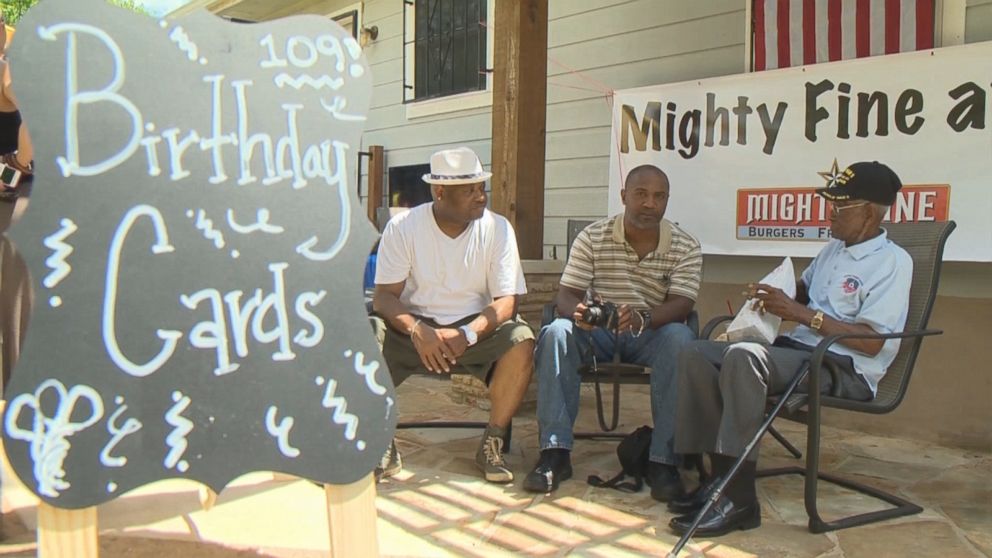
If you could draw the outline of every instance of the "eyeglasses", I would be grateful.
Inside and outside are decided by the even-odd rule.
[[[839,206],[835,204],[831,204],[831,216],[840,216],[841,211],[857,207],[868,205],[869,202],[862,202],[860,203],[851,204],[849,205]]]

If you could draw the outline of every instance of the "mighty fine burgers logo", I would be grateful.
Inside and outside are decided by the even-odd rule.
[[[815,193],[818,186],[787,188],[746,188],[737,190],[736,237],[742,240],[825,240],[830,238],[830,203]],[[946,221],[948,216],[950,184],[917,184],[904,186],[898,194],[896,202],[890,209],[884,220],[893,223],[911,222]],[[827,187],[834,186],[842,174],[842,168],[835,159],[829,169],[818,173],[824,180]]]

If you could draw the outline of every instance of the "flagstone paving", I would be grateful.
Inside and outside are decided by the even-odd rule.
[[[378,543],[382,556],[665,556],[678,539],[666,527],[671,515],[643,489],[638,495],[591,487],[584,481],[590,474],[611,475],[619,469],[614,442],[579,440],[573,453],[575,476],[551,496],[524,493],[520,483],[538,456],[534,406],[531,402],[517,414],[508,460],[517,477],[512,485],[493,485],[482,480],[473,464],[480,431],[447,429],[400,430],[397,437],[405,468],[399,475],[378,485]],[[822,460],[830,469],[893,491],[925,507],[923,514],[817,536],[807,531],[800,476],[763,479],[759,483],[763,522],[762,528],[694,542],[682,552],[683,556],[852,558],[890,556],[992,557],[992,455],[924,444],[911,440],[880,437],[825,427]],[[328,548],[324,493],[310,482],[270,473],[253,473],[239,479],[221,493],[215,506],[207,512],[199,505],[199,485],[186,481],[164,481],[139,489],[99,508],[101,555],[134,557],[199,556],[214,558],[327,556]],[[447,381],[424,377],[410,380],[397,391],[402,420],[486,420],[486,411],[454,400]],[[0,543],[0,556],[34,556],[35,499],[11,474],[5,462],[3,479],[4,541]],[[826,516],[877,509],[875,501],[829,485],[821,485],[821,513]],[[626,387],[624,393],[621,431],[649,423],[648,395],[642,387]],[[770,438],[762,444],[761,466],[780,466],[797,463]],[[591,390],[583,393],[583,410],[577,430],[596,431],[595,406]],[[804,446],[804,427],[779,420],[778,429],[799,446]],[[683,473],[688,485],[695,482],[695,472]]]

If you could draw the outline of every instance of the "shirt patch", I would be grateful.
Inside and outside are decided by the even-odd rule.
[[[862,284],[861,279],[856,276],[848,275],[844,277],[842,284],[842,289],[845,294],[852,294],[858,291]]]

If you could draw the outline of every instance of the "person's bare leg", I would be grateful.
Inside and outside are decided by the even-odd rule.
[[[489,387],[491,406],[489,423],[480,440],[480,445],[476,455],[476,463],[488,481],[499,483],[513,482],[513,475],[503,456],[506,430],[518,408],[532,376],[534,344],[533,340],[527,340],[515,345],[496,362]]]
[[[503,429],[509,425],[520,404],[532,377],[533,367],[534,341],[529,339],[515,345],[496,362],[489,388],[491,407],[489,423]]]

